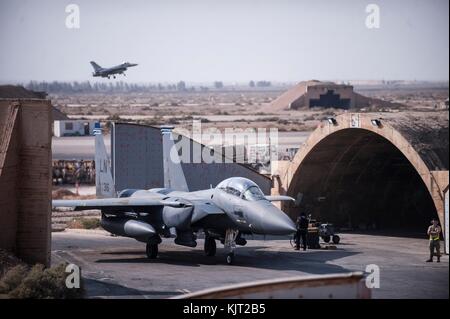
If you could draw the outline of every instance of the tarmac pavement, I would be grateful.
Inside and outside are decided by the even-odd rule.
[[[265,240],[248,238],[248,244],[244,247],[238,246],[234,265],[227,265],[225,261],[226,251],[219,242],[216,257],[206,257],[203,252],[203,240],[199,238],[197,248],[191,248],[175,245],[172,239],[164,239],[159,248],[159,254],[157,260],[147,260],[145,253],[145,245],[129,238],[114,237],[103,231],[91,230],[68,230],[52,234],[52,263],[56,264],[65,261],[74,263],[81,267],[88,298],[166,298],[184,293],[225,285],[267,279],[304,275],[314,275],[340,273],[355,271],[365,271],[368,264],[377,264],[380,269],[380,288],[372,290],[372,298],[449,298],[449,271],[448,256],[443,256],[440,263],[424,263],[428,256],[428,239],[423,239],[355,234],[341,234],[341,241],[336,250],[321,250],[293,251],[288,239]]]

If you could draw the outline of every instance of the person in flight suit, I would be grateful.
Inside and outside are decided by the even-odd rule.
[[[441,228],[438,223],[439,222],[435,219],[434,219],[430,222],[432,223],[429,227],[427,231],[427,233],[429,237],[429,242],[430,258],[425,262],[433,262],[434,252],[436,249],[437,262],[440,262],[440,236]]]
[[[303,211],[297,219],[296,224],[297,231],[296,236],[296,248],[294,249],[299,250],[300,248],[300,240],[302,243],[303,249],[305,252],[307,245],[307,235],[309,222],[304,212]]]

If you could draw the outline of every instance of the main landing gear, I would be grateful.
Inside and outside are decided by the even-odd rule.
[[[147,243],[146,246],[146,254],[148,258],[149,259],[153,259],[157,258],[158,252],[158,244],[153,244]]]
[[[216,242],[214,238],[210,236],[207,235],[205,238],[204,245],[204,249],[206,256],[215,256],[216,252]]]
[[[160,237],[159,236],[150,237],[146,245],[146,254],[148,259],[156,259],[158,254],[158,246],[161,242],[162,241]]]

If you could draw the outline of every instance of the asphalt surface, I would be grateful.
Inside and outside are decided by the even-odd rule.
[[[269,279],[302,275],[314,275],[364,271],[369,264],[377,264],[380,268],[380,288],[372,290],[372,298],[449,298],[449,269],[448,256],[443,256],[440,263],[424,263],[428,256],[428,241],[424,239],[353,234],[341,234],[342,243],[338,245],[336,250],[322,250],[294,251],[291,247],[288,239],[266,240],[248,240],[246,247],[237,247],[235,264],[230,266],[225,263],[226,252],[219,243],[216,257],[206,257],[203,252],[203,240],[199,239],[197,248],[190,248],[174,245],[172,239],[163,239],[163,243],[159,245],[159,257],[155,260],[148,260],[145,255],[145,245],[129,238],[113,237],[104,231],[65,230],[67,231],[52,234],[52,263],[56,264],[65,261],[74,263],[81,267],[86,286],[87,297],[94,298],[165,298],[181,294],[219,286],[265,279]]]

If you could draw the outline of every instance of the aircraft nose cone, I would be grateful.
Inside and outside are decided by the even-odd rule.
[[[296,232],[296,227],[292,220],[283,212],[274,206],[273,208],[266,213],[262,222],[262,225],[265,233],[272,235],[289,235]]]

